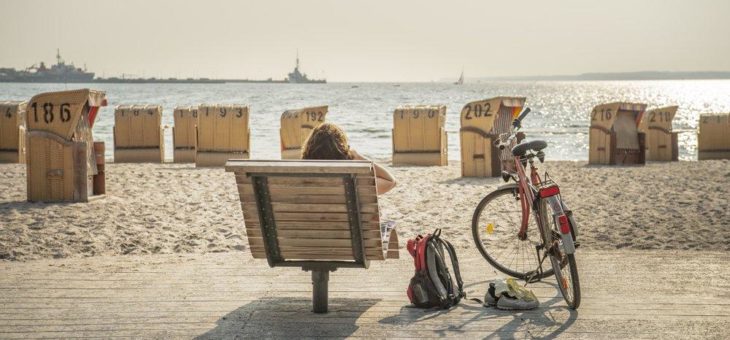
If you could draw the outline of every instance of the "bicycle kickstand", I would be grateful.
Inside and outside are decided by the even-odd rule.
[[[535,270],[527,273],[525,278],[525,282],[524,286],[526,287],[528,283],[535,283],[540,281],[543,274],[542,264],[548,255],[547,251],[540,259],[540,248],[542,248],[542,245],[537,245],[536,248],[537,256],[540,260],[538,264],[538,268]]]

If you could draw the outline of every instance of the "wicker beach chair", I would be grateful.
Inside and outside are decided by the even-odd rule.
[[[266,259],[270,267],[300,267],[305,271],[311,271],[313,284],[313,312],[318,313],[327,313],[329,272],[334,271],[338,268],[368,268],[370,261],[398,257],[398,240],[395,232],[387,233],[381,230],[373,164],[368,161],[331,161],[295,160],[272,161],[250,160],[229,160],[225,167],[226,171],[235,173],[250,248],[253,258]]]

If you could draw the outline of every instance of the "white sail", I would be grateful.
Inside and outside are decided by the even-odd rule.
[[[461,73],[461,74],[457,82],[453,83],[456,85],[462,85],[464,82],[464,76],[463,69]]]

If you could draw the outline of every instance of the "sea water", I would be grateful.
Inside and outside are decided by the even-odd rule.
[[[730,112],[730,80],[680,80],[676,81],[574,81],[568,82],[546,81],[496,82],[467,83],[460,86],[444,83],[341,83],[319,84],[250,84],[240,83],[218,84],[28,84],[0,83],[0,100],[28,100],[34,95],[42,92],[68,90],[88,87],[106,91],[109,106],[102,108],[93,130],[95,139],[105,141],[108,159],[113,158],[113,142],[114,106],[124,104],[158,104],[163,106],[163,125],[173,127],[173,111],[176,106],[196,105],[202,103],[227,103],[246,104],[250,106],[250,116],[252,159],[280,159],[280,114],[286,110],[312,106],[329,105],[329,111],[326,120],[342,126],[349,136],[352,147],[364,154],[379,159],[390,159],[392,152],[393,111],[398,105],[415,104],[442,104],[447,106],[447,122],[449,160],[459,160],[459,117],[461,109],[467,102],[498,96],[525,96],[532,111],[522,124],[528,138],[546,140],[549,144],[546,154],[548,160],[588,160],[589,115],[594,105],[615,101],[647,103],[649,108],[678,104],[679,109],[673,123],[674,130],[679,132],[679,157],[683,160],[696,160],[698,118],[701,113]],[[172,159],[172,130],[165,129],[165,158]]]

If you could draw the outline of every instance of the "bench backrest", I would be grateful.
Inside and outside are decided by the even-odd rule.
[[[254,258],[267,258],[270,266],[298,265],[307,261],[338,261],[366,267],[369,260],[384,260],[375,180],[372,163],[368,161],[260,160],[228,160],[225,169],[235,175],[251,252]]]

